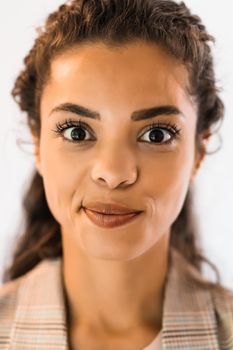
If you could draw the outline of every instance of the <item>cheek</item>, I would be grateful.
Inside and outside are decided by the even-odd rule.
[[[77,212],[82,196],[82,192],[83,184],[86,178],[85,165],[77,156],[71,154],[60,147],[55,146],[51,143],[41,142],[41,154],[43,177],[45,192],[49,208],[53,215],[60,224],[68,224],[71,219],[72,212]]]
[[[170,225],[175,220],[181,209],[189,186],[194,159],[194,147],[188,148],[183,147],[172,152],[157,154],[152,161],[146,163],[144,171],[144,192],[148,197],[151,208],[152,215],[156,218],[164,218],[164,222],[168,220]]]

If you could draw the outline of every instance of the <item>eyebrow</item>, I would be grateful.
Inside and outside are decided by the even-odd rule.
[[[144,120],[159,116],[160,115],[180,115],[184,116],[182,112],[176,107],[171,105],[165,105],[163,106],[158,106],[147,109],[137,110],[139,111],[134,111],[131,115],[131,120],[136,121]],[[100,114],[96,111],[91,110],[83,106],[72,103],[65,103],[59,105],[52,109],[50,113],[50,115],[55,112],[63,111],[72,113],[81,116],[88,118],[99,120],[101,120],[101,118]]]

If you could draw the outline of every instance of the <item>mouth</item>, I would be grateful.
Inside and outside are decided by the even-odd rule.
[[[100,227],[111,228],[118,226],[120,226],[128,223],[136,219],[141,213],[141,212],[128,213],[124,213],[118,214],[114,213],[108,214],[95,211],[87,208],[83,208],[85,213],[90,220],[96,225]]]
[[[129,207],[122,204],[110,202],[106,203],[105,203],[97,201],[95,202],[90,202],[86,205],[82,206],[86,209],[102,214],[115,215],[119,215],[132,214],[141,212],[142,211],[135,208]]]

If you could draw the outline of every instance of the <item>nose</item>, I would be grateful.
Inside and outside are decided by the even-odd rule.
[[[105,147],[105,151],[99,152],[96,160],[92,169],[92,174],[91,174],[93,181],[100,185],[104,185],[111,189],[114,189],[120,187],[126,187],[136,182],[139,173],[137,164],[136,157],[130,153],[123,150],[119,150],[119,145],[114,151]]]

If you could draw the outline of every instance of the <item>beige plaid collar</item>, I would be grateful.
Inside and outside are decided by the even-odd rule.
[[[21,283],[17,298],[17,307],[15,315],[14,323],[11,334],[11,349],[35,349],[40,350],[45,349],[68,350],[67,332],[66,325],[66,314],[64,302],[64,294],[61,270],[61,257],[53,260],[44,260],[26,275]],[[173,247],[171,250],[171,262],[167,277],[164,302],[162,332],[162,348],[165,350],[216,350],[220,349],[218,343],[218,331],[214,307],[211,294],[207,289],[203,289],[193,280],[191,276],[196,274],[198,277],[198,272],[192,268]]]

